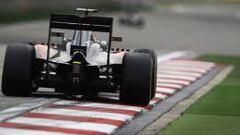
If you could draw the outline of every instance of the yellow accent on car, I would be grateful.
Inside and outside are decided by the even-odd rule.
[[[73,61],[73,64],[81,64],[81,62],[79,61]]]

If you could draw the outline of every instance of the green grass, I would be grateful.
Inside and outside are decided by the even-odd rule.
[[[45,19],[49,17],[50,11],[44,10],[34,10],[26,12],[21,11],[17,12],[3,13],[0,14],[1,16],[0,20],[0,24],[5,24],[17,22],[22,21],[36,20],[41,19]]]
[[[216,87],[204,97],[202,98],[185,113],[190,114],[196,114],[215,115],[227,115],[240,116],[240,97],[239,99],[240,93],[240,89],[239,85],[221,85]]]
[[[240,133],[239,127],[240,123],[240,117],[236,116],[228,117],[230,116],[225,116],[205,115],[199,115],[187,114],[185,115],[179,120],[178,120],[172,125],[162,132],[161,135],[239,135]]]
[[[228,3],[239,4],[240,2],[240,0],[179,0],[181,1],[177,0],[158,0],[158,2],[163,3]]]
[[[201,98],[188,109],[187,110],[182,117],[161,132],[161,135],[220,135],[218,134],[225,135],[240,135],[240,57],[222,56],[206,55],[199,58],[201,60],[205,60],[223,64],[230,64],[235,66],[235,68],[225,80],[220,84],[214,88],[207,94]]]

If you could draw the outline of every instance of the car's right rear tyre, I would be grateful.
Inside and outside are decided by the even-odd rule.
[[[152,82],[151,84],[152,78],[152,70],[153,62],[150,55],[149,54],[141,53],[126,53],[123,58],[122,77],[120,89],[120,101],[123,103],[137,105],[146,105],[150,102],[151,98],[151,94]]]
[[[11,96],[29,96],[33,90],[32,83],[32,78],[33,68],[35,57],[35,51],[33,46],[22,44],[18,44],[20,45],[9,45],[6,50],[4,65],[3,69],[2,82],[2,91],[4,95]]]
[[[157,81],[157,56],[155,52],[155,51],[148,49],[138,49],[134,50],[134,52],[143,53],[150,54],[152,58],[153,62],[152,77],[152,87],[151,98],[154,98],[156,93],[156,89],[157,85],[156,87],[157,83],[156,85]]]

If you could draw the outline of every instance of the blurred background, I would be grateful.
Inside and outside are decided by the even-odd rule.
[[[149,48],[161,51],[187,50],[194,51],[200,54],[207,53],[212,53],[234,55],[239,55],[240,45],[240,0],[0,0],[0,43],[2,48],[1,55],[3,55],[5,46],[12,43],[28,41],[35,41],[46,42],[48,31],[48,20],[49,14],[53,12],[71,14],[80,14],[74,10],[78,7],[98,8],[100,12],[96,15],[110,16],[114,17],[114,35],[123,37],[123,43],[114,43],[115,47],[130,48]]]
[[[140,8],[151,8],[154,4],[157,1],[153,0],[89,0],[36,0],[1,0],[0,3],[0,15],[2,16],[0,19],[0,23],[6,23],[18,21],[25,20],[39,19],[48,17],[49,13],[54,12],[66,12],[70,13],[74,11],[74,9],[78,7],[82,7],[97,8],[104,12],[114,12],[124,10],[128,10],[128,6],[132,9],[136,10]]]

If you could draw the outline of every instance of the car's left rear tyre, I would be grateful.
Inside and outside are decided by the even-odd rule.
[[[4,95],[11,96],[29,96],[33,90],[34,89],[32,85],[32,79],[33,69],[35,57],[35,51],[33,46],[22,44],[18,44],[20,45],[9,45],[6,50],[4,65],[3,69],[2,82],[2,91]]]
[[[137,105],[146,105],[150,102],[151,98],[151,94],[152,82],[151,84],[152,78],[152,70],[153,62],[150,55],[149,54],[141,53],[126,53],[123,58],[122,73],[122,78],[120,88],[120,101],[123,103]]]

